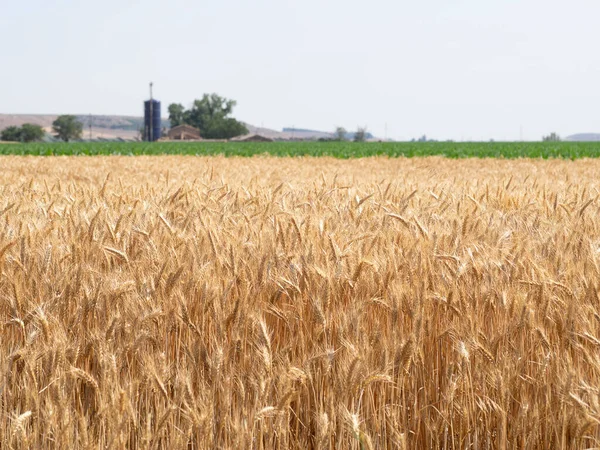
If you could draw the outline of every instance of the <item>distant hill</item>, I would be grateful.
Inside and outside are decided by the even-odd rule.
[[[84,124],[83,138],[88,139],[90,135],[89,123],[91,119],[92,127],[91,133],[92,139],[123,140],[139,140],[139,131],[143,126],[143,117],[112,115],[76,115],[77,119]],[[297,128],[285,128],[281,131],[254,126],[245,122],[250,134],[258,134],[276,140],[308,140],[329,139],[333,137],[333,133],[321,131]],[[48,139],[52,141],[52,122],[59,116],[55,115],[11,114],[0,114],[0,131],[10,126],[20,126],[26,123],[30,123],[42,126],[48,134]],[[169,119],[162,119],[162,128],[170,128]],[[349,132],[345,138],[351,141],[354,137],[354,133]],[[371,133],[367,133],[365,137],[369,140],[375,139]]]
[[[335,137],[333,132],[329,132],[306,129],[296,128],[283,128],[283,132],[289,135],[294,136],[298,138],[313,139],[330,139]],[[346,140],[352,141],[355,136],[355,132],[346,132],[345,137]],[[370,140],[376,139],[371,132],[365,132],[365,139]]]
[[[112,116],[100,115],[91,117],[92,125],[92,139],[116,139],[135,140],[139,138],[139,130],[143,125],[143,118],[139,117],[121,116]],[[23,115],[0,114],[0,131],[10,126],[22,126],[25,122],[42,126],[49,135],[53,135],[52,124],[58,115],[33,115],[29,114]],[[84,124],[83,136],[86,140],[89,136],[89,131],[90,115],[76,115],[79,121]]]
[[[84,124],[84,128],[83,139],[89,139],[89,124],[91,118],[92,126],[92,139],[139,140],[139,131],[143,126],[143,117],[111,115],[76,115],[77,119]],[[49,136],[53,134],[52,127],[52,122],[58,117],[57,115],[31,114],[0,114],[0,131],[10,126],[21,126],[25,123],[30,123],[42,126]],[[246,125],[251,134],[259,134],[277,140],[281,140],[290,139],[291,134],[281,132],[265,128],[256,127],[247,123]],[[162,119],[162,126],[166,128],[170,128],[170,123],[168,119]]]
[[[282,132],[289,136],[290,139],[318,139],[323,138],[327,139],[333,137],[333,133],[314,130],[298,128],[283,128]]]
[[[567,141],[586,142],[593,142],[600,141],[600,133],[578,133],[580,134],[576,134],[568,136],[563,139]]]
[[[89,127],[90,119],[93,127],[105,129],[116,130],[138,131],[144,126],[143,117],[118,116],[100,115],[95,116],[77,115],[77,119],[85,125]],[[163,122],[163,126],[168,127],[169,125],[164,119]]]

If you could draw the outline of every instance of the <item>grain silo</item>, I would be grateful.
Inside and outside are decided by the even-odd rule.
[[[160,101],[153,99],[152,92],[153,83],[150,83],[150,100],[144,101],[144,140],[151,142],[158,140],[161,136],[161,106]]]

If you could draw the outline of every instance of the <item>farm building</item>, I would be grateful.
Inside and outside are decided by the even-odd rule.
[[[196,140],[201,139],[200,133],[198,129],[189,125],[179,125],[174,127],[170,129],[167,135],[169,139],[174,140]]]
[[[241,142],[273,142],[273,139],[257,134],[250,134],[248,135],[240,136],[232,139],[232,141]]]

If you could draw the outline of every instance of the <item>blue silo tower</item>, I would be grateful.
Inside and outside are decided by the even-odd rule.
[[[144,140],[151,142],[158,140],[161,136],[161,106],[160,101],[153,99],[152,90],[153,83],[150,83],[150,100],[144,101]]]

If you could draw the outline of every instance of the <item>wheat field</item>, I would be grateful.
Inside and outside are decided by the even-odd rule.
[[[168,157],[0,157],[0,449],[584,449],[600,447],[600,242],[599,161],[395,159],[215,158]]]

